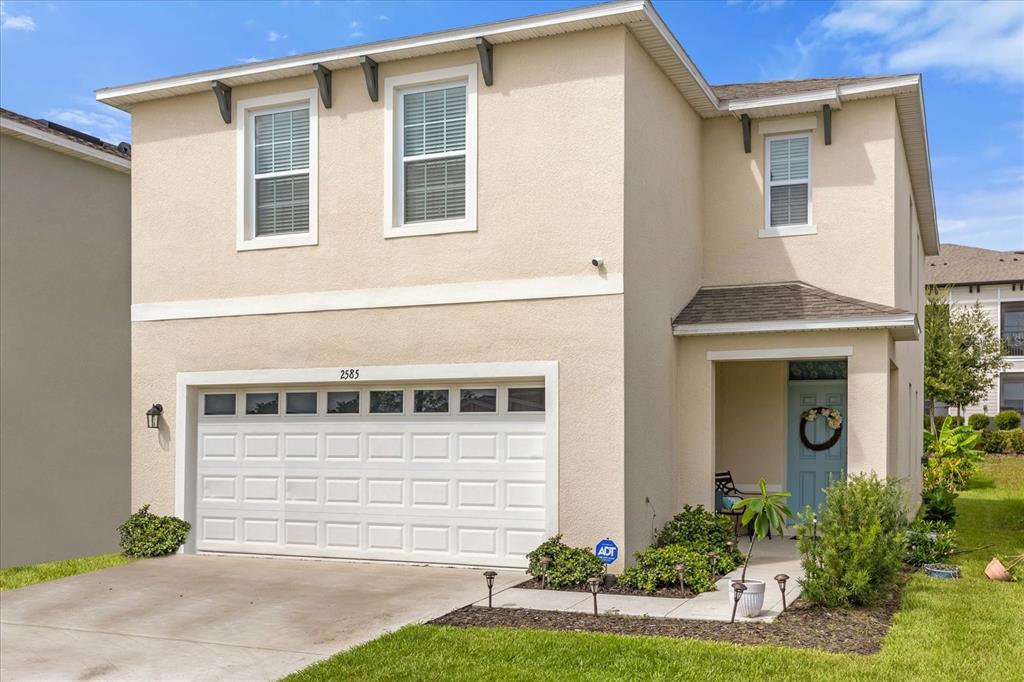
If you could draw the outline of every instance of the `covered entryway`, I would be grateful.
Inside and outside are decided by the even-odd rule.
[[[545,380],[478,380],[370,383],[348,382],[335,385],[280,384],[202,388],[197,395],[195,490],[195,549],[199,551],[524,567],[527,554],[555,529],[557,471],[548,433]]]

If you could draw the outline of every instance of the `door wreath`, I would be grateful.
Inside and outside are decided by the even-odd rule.
[[[801,442],[804,446],[813,451],[821,451],[828,450],[838,442],[842,432],[843,418],[838,409],[818,406],[805,411],[801,414],[799,434]],[[807,424],[815,421],[820,416],[824,417],[829,427],[833,429],[832,435],[827,441],[820,443],[812,443],[807,436],[806,431]]]

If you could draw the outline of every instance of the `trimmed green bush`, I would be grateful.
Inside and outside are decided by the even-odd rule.
[[[926,564],[946,562],[956,549],[956,532],[944,523],[928,521],[917,521],[911,527],[908,534],[905,563],[915,566],[922,566]]]
[[[995,417],[995,424],[997,429],[1002,430],[1012,430],[1021,427],[1021,415],[1014,410],[1005,410],[998,413]]]
[[[651,547],[635,554],[636,563],[619,575],[619,584],[647,592],[654,592],[659,588],[679,586],[679,578],[675,567],[681,563],[686,566],[683,583],[686,587],[696,593],[711,591],[715,589],[715,584],[711,574],[711,559],[708,552],[691,546],[678,544],[659,547]],[[739,566],[740,559],[732,553],[724,552],[717,558],[715,572],[720,576],[733,570]]]
[[[899,482],[894,480],[881,480],[874,474],[849,476],[844,480],[833,481],[825,491],[825,499],[817,516],[809,506],[804,513],[805,522],[798,527],[798,548],[801,553],[804,577],[801,581],[804,597],[813,602],[828,607],[864,605],[875,601],[894,585],[905,555],[906,531],[904,492]]]
[[[947,523],[950,527],[954,525],[957,513],[955,502],[958,495],[941,487],[937,487],[926,491],[922,495],[921,518],[926,521]]]
[[[682,510],[666,523],[657,534],[654,546],[661,547],[680,544],[703,547],[709,551],[727,552],[726,543],[734,539],[733,522],[728,517],[705,510],[703,506],[695,506],[685,505]]]
[[[1018,428],[1000,431],[1001,442],[1002,446],[1002,452],[1009,453],[1024,454],[1024,429]]]
[[[987,415],[979,413],[971,415],[968,419],[968,424],[973,430],[980,431],[986,430],[989,426],[990,419]]]
[[[540,561],[542,557],[547,556],[553,559],[546,572],[546,585],[552,588],[574,587],[582,585],[591,577],[596,577],[604,574],[604,564],[590,549],[571,547],[562,542],[562,534],[557,534],[544,542],[527,555],[529,566],[527,572],[532,576],[540,578],[544,572]]]
[[[1002,451],[1003,439],[1000,431],[987,430],[981,432],[976,447],[980,450],[989,454],[998,453]]]
[[[192,526],[187,522],[174,516],[158,516],[149,512],[149,505],[147,504],[133,514],[117,529],[120,537],[120,544],[126,556],[143,558],[161,556],[176,552],[186,540]]]

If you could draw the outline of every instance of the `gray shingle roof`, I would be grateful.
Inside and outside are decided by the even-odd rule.
[[[820,320],[883,317],[894,315],[910,315],[909,311],[839,295],[799,281],[727,287],[703,287],[673,320],[673,325],[687,325],[798,320]]]
[[[34,119],[0,107],[0,117],[42,131],[60,138],[75,142],[126,160],[131,160],[131,145],[127,143],[116,145],[102,140],[94,136],[44,119]]]
[[[787,80],[715,85],[711,87],[716,96],[723,100],[741,100],[764,97],[810,92],[844,85],[869,83],[877,81],[900,77],[900,75],[880,75],[874,76],[819,78],[796,80]]]
[[[1024,281],[1024,252],[1016,251],[999,251],[954,244],[941,244],[939,255],[926,258],[925,273],[925,283],[936,285],[989,283]]]

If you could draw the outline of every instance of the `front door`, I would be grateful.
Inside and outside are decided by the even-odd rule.
[[[824,499],[824,488],[833,480],[845,474],[847,463],[846,449],[849,426],[846,407],[847,397],[847,381],[843,380],[794,380],[789,382],[788,431],[788,488],[791,493],[790,508],[795,513],[801,513],[808,504],[817,512]],[[801,438],[801,415],[810,408],[826,407],[839,410],[842,416],[841,434],[835,444],[820,450],[808,447]],[[833,437],[834,433],[824,417],[819,416],[814,421],[807,423],[804,432],[807,442],[814,446],[821,447]]]

